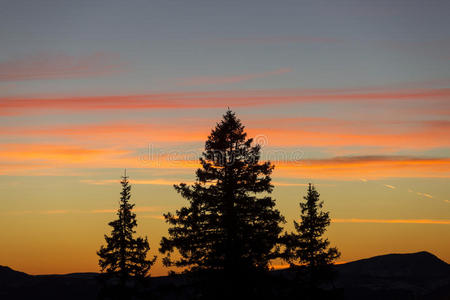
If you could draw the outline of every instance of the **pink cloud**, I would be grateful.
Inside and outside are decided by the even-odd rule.
[[[119,59],[118,55],[104,52],[98,52],[80,56],[73,56],[62,53],[51,54],[45,53],[23,57],[7,61],[0,62],[0,81],[18,81],[29,80],[52,79],[57,79],[78,78],[107,75],[120,72],[126,68],[126,64]]]
[[[209,76],[199,77],[180,79],[178,84],[182,86],[188,86],[209,85],[236,83],[251,80],[251,79],[262,78],[272,76],[279,75],[287,73],[292,72],[292,69],[288,68],[282,68],[267,72],[246,74],[230,76]]]
[[[443,88],[441,89],[411,89],[386,91],[382,90],[376,91],[355,91],[351,89],[343,89],[339,90],[333,89],[305,90],[291,89],[244,91],[181,92],[165,93],[120,95],[102,96],[62,97],[6,97],[0,100],[0,115],[7,115],[42,112],[48,113],[48,110],[68,111],[72,112],[102,110],[145,109],[215,108],[222,108],[226,105],[233,107],[252,107],[266,105],[327,102],[374,102],[378,103],[382,101],[415,101],[434,100],[443,102],[442,111],[450,111],[447,99],[450,95],[450,89]]]
[[[348,146],[368,146],[409,149],[425,149],[450,146],[450,122],[444,121],[433,121],[399,122],[395,130],[390,122],[386,122],[386,126],[378,126],[377,121],[366,122],[349,120],[345,121],[327,118],[288,118],[284,120],[276,118],[262,118],[247,122],[249,136],[262,137],[266,146],[289,146],[337,147]],[[175,140],[179,143],[202,142],[208,134],[210,125],[215,123],[215,119],[207,119],[197,122],[191,121],[180,127],[179,119],[172,124],[152,124],[132,122],[95,123],[85,124],[57,124],[37,127],[33,125],[0,126],[0,137],[19,137],[32,139],[37,136],[43,138],[53,137],[62,138],[66,141],[70,140],[79,143],[93,143],[99,145],[114,145],[122,143],[130,145],[142,146],[144,141],[150,140],[154,143],[170,143]]]

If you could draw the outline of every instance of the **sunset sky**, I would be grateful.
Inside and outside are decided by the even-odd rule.
[[[277,206],[286,219],[285,230],[293,230],[292,221],[300,216],[298,203],[305,194],[308,181],[315,184],[333,220],[326,236],[342,253],[341,262],[389,253],[428,251],[450,263],[450,3],[446,1],[69,1],[5,1],[0,3],[0,264],[33,274],[99,271],[96,253],[110,229],[107,223],[115,218],[120,189],[119,181],[125,167],[132,183],[132,201],[136,203],[139,234],[148,235],[152,254],[156,254],[161,237],[168,232],[161,213],[175,210],[186,203],[173,189],[172,183],[192,182],[207,135],[230,106],[246,127],[247,133],[262,145],[262,156],[276,165],[272,178]],[[166,275],[160,257],[151,275]]]

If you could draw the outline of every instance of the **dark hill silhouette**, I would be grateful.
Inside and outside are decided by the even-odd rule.
[[[389,254],[356,261],[336,266],[339,272],[339,276],[335,283],[337,287],[342,287],[345,291],[346,298],[353,299],[433,299],[450,299],[450,265],[428,252],[420,252],[408,254]]]
[[[408,254],[391,254],[373,257],[335,266],[339,274],[334,284],[337,288],[342,288],[346,299],[381,299],[385,300],[392,299],[424,299],[439,300],[450,299],[450,265],[428,252],[420,252]],[[15,299],[74,299],[96,299],[98,287],[97,279],[98,273],[78,273],[62,275],[30,275],[0,266],[0,299],[4,300]],[[155,277],[151,279],[152,289],[158,295],[157,299],[185,299],[192,291],[184,275]],[[280,270],[272,272],[275,276],[288,273],[288,270]]]
[[[397,277],[420,277],[433,275],[438,276],[448,275],[449,269],[449,265],[431,253],[423,251],[422,252],[403,254],[388,254],[360,260],[344,264],[340,268],[340,273],[349,273],[360,276]]]
[[[96,278],[99,274],[95,273],[78,273],[59,275],[30,275],[22,272],[16,271],[4,266],[0,266],[0,299],[4,300],[15,299],[67,299],[71,300],[80,299],[96,299],[97,291],[98,287]]]
[[[4,266],[0,266],[0,285],[9,282],[13,282],[30,279],[32,276],[25,273],[13,270],[11,268]]]

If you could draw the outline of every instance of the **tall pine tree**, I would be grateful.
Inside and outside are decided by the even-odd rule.
[[[298,269],[302,275],[301,278],[306,285],[310,288],[314,288],[324,280],[330,279],[331,273],[330,267],[340,254],[336,247],[329,247],[329,241],[323,236],[330,223],[329,213],[321,211],[324,202],[319,199],[319,194],[313,185],[309,183],[307,194],[304,198],[305,202],[300,204],[301,214],[301,219],[300,223],[294,222],[296,233],[287,234],[283,237],[286,248],[285,255],[285,259],[290,263],[292,267],[300,267]]]
[[[170,224],[169,236],[162,238],[160,251],[167,255],[163,261],[166,266],[183,267],[189,271],[214,271],[225,276],[225,281],[236,280],[245,274],[259,270],[266,270],[271,259],[277,256],[277,247],[278,237],[282,229],[279,224],[285,221],[275,206],[275,200],[270,197],[273,188],[270,176],[274,167],[270,162],[260,163],[260,146],[251,144],[254,140],[246,138],[244,127],[232,111],[228,110],[221,121],[211,132],[205,144],[205,149],[200,160],[201,167],[196,172],[196,182],[190,186],[183,183],[173,186],[189,204],[173,213],[164,214],[166,222]],[[176,257],[170,255],[177,249],[180,255]]]
[[[99,263],[101,270],[107,274],[119,279],[120,285],[125,286],[129,280],[141,279],[147,276],[151,267],[156,260],[156,256],[148,261],[147,257],[147,253],[150,249],[147,237],[144,238],[140,237],[135,238],[133,235],[136,233],[135,228],[137,225],[136,214],[132,212],[134,205],[129,202],[131,195],[131,186],[129,185],[128,178],[125,173],[121,181],[122,188],[119,206],[117,213],[118,218],[108,224],[112,227],[111,236],[105,235],[106,246],[102,245],[100,249],[97,253],[99,257]]]

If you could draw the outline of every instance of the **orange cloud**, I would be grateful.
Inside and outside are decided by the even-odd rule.
[[[417,192],[416,194],[420,196],[424,196],[424,197],[432,199],[434,197],[432,195],[425,193]]]
[[[303,120],[298,123],[294,120],[290,122],[277,122],[270,119],[258,121],[256,125],[261,126],[260,123],[275,124],[271,128],[250,126],[248,130],[249,136],[264,138],[264,146],[277,147],[326,147],[359,146],[412,149],[427,149],[439,147],[450,147],[450,122],[444,121],[420,122],[413,123],[409,122],[398,123],[398,132],[392,133],[387,129],[371,122],[360,123],[356,121],[344,121],[321,118],[325,119],[320,122],[313,120]],[[192,122],[185,126],[160,124],[162,125],[126,122],[128,123],[121,123],[85,124],[71,125],[55,125],[43,127],[21,126],[0,127],[0,136],[15,137],[57,137],[72,140],[78,142],[96,142],[105,145],[113,145],[126,144],[127,146],[144,147],[150,143],[175,143],[202,142],[209,133],[209,126]],[[212,119],[209,124],[215,124]],[[253,125],[252,120],[248,124]]]
[[[3,144],[0,150],[0,175],[68,175],[67,169],[74,168],[78,169],[109,168],[150,168],[180,170],[197,168],[199,165],[198,160],[199,152],[191,153],[184,151],[170,151],[166,153],[154,151],[156,153],[136,153],[132,151],[113,148],[84,147],[71,145],[47,144]],[[165,182],[149,182],[136,182],[139,184],[165,184]],[[85,183],[100,184],[103,182],[91,181]],[[73,170],[69,175],[74,175]],[[77,175],[83,175],[82,171]]]
[[[271,76],[285,74],[293,71],[289,68],[282,68],[273,71],[258,73],[247,74],[231,76],[211,76],[199,77],[180,79],[178,84],[182,86],[190,86],[207,85],[211,85],[232,83],[236,83],[258,78],[262,78]]]
[[[223,108],[224,103],[232,107],[249,107],[265,105],[276,105],[290,103],[323,102],[384,101],[405,101],[433,99],[447,100],[450,95],[450,89],[416,89],[385,91],[369,91],[362,92],[349,89],[336,90],[295,90],[291,89],[279,90],[237,91],[188,92],[130,95],[123,95],[80,97],[8,97],[0,100],[0,110],[2,115],[44,112],[49,114],[48,110],[76,112],[85,111],[136,109],[169,109],[192,108]],[[450,110],[447,104],[443,109]]]
[[[354,128],[353,133],[344,129],[340,130],[335,128],[330,124],[330,130],[324,127],[320,129],[308,128],[301,129],[291,128],[254,128],[248,129],[249,136],[254,136],[259,135],[263,132],[267,141],[267,145],[274,146],[297,146],[301,147],[310,146],[320,147],[341,146],[365,146],[388,147],[400,147],[410,149],[423,149],[441,147],[450,147],[450,135],[449,124],[445,123],[440,126],[430,127],[422,127],[415,129],[411,129],[406,132],[392,133],[377,132],[359,133],[354,131],[364,131],[364,125],[362,125],[360,130]]]
[[[194,169],[199,167],[198,158],[202,152],[197,148],[191,152],[184,150],[145,154],[114,148],[83,147],[70,145],[30,144],[4,144],[0,152],[0,174],[26,174],[31,175],[33,170],[50,170],[62,172],[68,168],[86,169],[99,168],[144,168],[182,170]],[[446,178],[450,177],[450,158],[423,158],[400,156],[366,156],[338,157],[327,159],[305,159],[301,157],[287,156],[279,158],[275,157],[270,159],[275,165],[275,176],[290,178],[311,178],[354,179],[372,179],[394,177],[429,177]],[[149,181],[135,182],[139,184],[169,184],[166,181],[154,178]],[[85,183],[100,184],[100,182],[91,181]]]
[[[358,115],[355,119],[351,118],[341,119],[322,117],[296,117],[274,118],[270,117],[266,118],[262,117],[247,120],[246,123],[254,130],[264,131],[267,124],[271,124],[270,129],[275,130],[280,130],[316,132],[341,133],[352,133],[350,134],[362,133],[367,135],[376,134],[385,134],[417,132],[425,130],[428,131],[437,130],[446,132],[450,130],[450,121],[446,120],[399,120],[396,116],[389,120],[384,119],[380,121],[379,116],[367,118]]]
[[[71,56],[63,53],[51,54],[41,54],[24,57],[17,59],[8,61],[0,62],[0,81],[15,81],[28,80],[51,79],[79,78],[106,75],[123,71],[126,66],[124,62],[120,61],[118,55],[104,52],[97,52],[92,54],[80,56]]]
[[[3,157],[7,162],[18,161],[20,162],[29,160],[44,161],[57,161],[67,163],[76,163],[90,161],[94,159],[98,159],[102,156],[121,155],[128,154],[129,151],[108,149],[90,149],[77,146],[63,145],[39,144],[3,144],[0,153],[0,157]]]
[[[65,169],[70,167],[83,168],[89,168],[93,166],[115,167],[133,166],[135,167],[139,165],[138,159],[127,157],[129,151],[113,149],[87,148],[78,146],[66,145],[44,144],[3,144],[0,150],[0,174],[4,175],[21,174],[32,175],[34,171],[39,171],[49,169],[60,172],[65,174]]]
[[[384,186],[390,189],[396,189],[396,187],[391,185],[385,184],[384,185]]]
[[[450,159],[446,158],[422,158],[387,156],[361,156],[359,157],[339,157],[327,159],[320,159],[300,160],[297,162],[275,162],[275,174],[284,177],[326,179],[333,179],[344,180],[348,179],[357,180],[361,178],[370,179],[374,179],[394,177],[403,178],[423,177],[450,178]]]
[[[158,179],[136,180],[131,179],[128,181],[132,184],[145,185],[167,185],[171,186],[179,183],[180,179],[173,179],[171,180],[159,178]],[[79,182],[96,185],[102,185],[117,184],[121,181],[118,179],[116,180],[82,180]],[[194,182],[190,182],[182,181],[188,184],[192,184]]]

